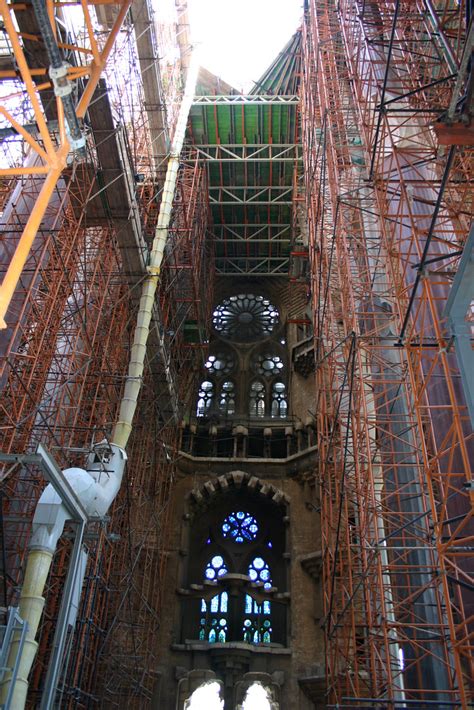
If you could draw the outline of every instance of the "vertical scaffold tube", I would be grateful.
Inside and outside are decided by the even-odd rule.
[[[153,306],[158,285],[160,269],[167,238],[178,171],[180,155],[183,145],[188,117],[194,97],[199,67],[196,52],[194,51],[189,71],[170,153],[160,209],[148,270],[148,274],[143,283],[128,372],[120,408],[119,419],[115,426],[112,438],[113,442],[122,448],[126,447],[132,428],[132,424],[142,383],[147,343],[149,337]]]
[[[129,438],[142,382],[147,342],[149,336],[153,307],[159,279],[160,268],[167,239],[181,152],[184,140],[188,117],[193,100],[199,67],[195,51],[192,58],[170,153],[160,209],[147,275],[143,283],[127,378],[122,399],[118,421],[114,430],[112,448],[124,450]],[[67,513],[59,500],[55,514],[49,526],[41,525],[41,536],[48,526],[52,531],[48,544],[30,546],[20,606],[21,617],[28,623],[28,635],[26,647],[21,659],[21,671],[15,685],[12,707],[21,710],[25,705],[28,687],[27,678],[35,657],[37,646],[35,638],[40,621],[44,604],[44,588],[58,540],[62,534]],[[114,477],[107,478],[106,483],[99,483],[74,492],[84,505],[84,493],[93,492],[93,501],[90,506],[96,505],[95,501],[100,500],[99,515],[104,516],[121,488],[122,472]],[[95,493],[97,486],[105,487],[109,489],[105,495]],[[84,471],[76,469],[78,478],[91,477]],[[9,679],[3,682],[1,693],[6,695]],[[43,495],[49,495],[49,485]]]

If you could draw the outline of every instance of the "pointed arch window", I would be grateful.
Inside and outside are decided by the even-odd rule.
[[[286,588],[283,560],[285,533],[283,521],[284,507],[265,504],[260,514],[252,495],[247,499],[233,494],[221,511],[222,500],[217,501],[214,510],[203,509],[196,518],[191,532],[189,586],[190,596],[183,598],[183,639],[195,639],[210,644],[236,642],[252,644],[284,644],[286,637],[286,606],[275,593]]]
[[[288,408],[286,394],[286,388],[284,383],[280,381],[277,381],[272,384],[271,409],[271,416],[274,418],[286,418]]]
[[[185,701],[184,710],[200,710],[204,707],[208,710],[222,710],[224,703],[220,696],[220,690],[219,683],[215,681],[204,683],[195,690],[187,701]]]
[[[228,635],[228,607],[229,601],[227,591],[217,594],[207,601],[204,599],[201,600],[199,633],[199,639],[213,643],[225,643]],[[221,555],[214,555],[208,563],[205,570],[204,575],[205,579],[211,581],[215,581],[220,577],[224,576],[228,571],[226,563]]]
[[[249,643],[270,643],[272,636],[271,603],[269,600],[265,600],[260,604],[255,601],[251,595],[246,594],[245,599],[245,610],[243,628],[243,640]],[[262,557],[258,556],[253,559],[248,568],[248,575],[252,582],[259,582],[263,584],[263,588],[267,590],[272,587],[272,583],[270,569],[268,565]]]
[[[249,413],[251,417],[256,417],[261,418],[265,417],[265,387],[263,383],[258,380],[256,380],[251,383],[250,389],[249,406]]]
[[[221,387],[219,401],[219,408],[222,414],[226,416],[232,416],[235,412],[235,386],[233,380],[227,380],[223,382]]]
[[[259,710],[271,710],[273,706],[271,705],[268,693],[264,687],[259,682],[254,682],[248,689],[242,706],[242,710],[252,710],[252,708],[259,708]]]
[[[198,395],[197,408],[196,413],[198,417],[202,417],[207,416],[212,408],[215,394],[214,383],[208,380],[204,380],[201,384]]]

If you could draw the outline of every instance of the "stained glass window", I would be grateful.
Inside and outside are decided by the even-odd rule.
[[[262,522],[246,510],[235,509],[219,520],[219,532],[215,531],[212,536],[203,539],[210,540],[211,550],[202,572],[205,583],[204,587],[208,592],[205,598],[201,598],[199,607],[198,628],[199,640],[212,644],[242,640],[247,643],[256,644],[266,644],[274,642],[272,623],[273,611],[271,597],[273,585],[272,572],[265,556],[273,554],[269,550],[273,546],[266,535],[262,538]],[[232,577],[227,578],[228,572],[247,575],[247,586],[239,593],[230,595],[228,585],[232,583]],[[239,554],[239,546],[244,546],[242,551],[255,549],[250,559],[246,555]],[[235,629],[230,638],[229,628]],[[252,595],[259,595],[258,602]],[[262,593],[269,598],[262,598]]]
[[[205,572],[206,579],[211,580],[216,580],[217,578],[227,574],[228,571],[225,563],[221,555],[214,555],[207,565]]]
[[[267,563],[260,557],[256,557],[251,563],[248,570],[248,574],[252,582],[262,582],[265,589],[269,589],[272,585],[270,571]]]
[[[249,413],[251,417],[263,418],[265,415],[265,387],[261,381],[255,381],[251,383],[250,389],[249,408]]]
[[[278,381],[273,383],[272,388],[271,416],[275,418],[286,418],[287,414],[287,410],[286,389],[283,383]]]
[[[234,369],[235,363],[234,356],[230,353],[218,352],[217,354],[209,356],[205,364],[206,369],[213,375],[222,375],[229,374]]]
[[[228,538],[239,544],[256,539],[259,530],[257,522],[253,516],[246,512],[242,511],[236,511],[238,512],[233,512],[226,517],[221,528],[223,537]]]
[[[239,294],[226,299],[217,306],[213,314],[213,327],[221,336],[241,342],[249,342],[270,334],[279,320],[279,312],[266,298],[260,295],[248,294]]]
[[[277,355],[273,355],[269,353],[266,353],[258,355],[253,362],[253,369],[259,374],[269,378],[273,376],[278,375],[282,372],[284,365],[282,358]]]
[[[214,384],[210,381],[206,380],[202,382],[198,395],[197,410],[197,416],[202,417],[207,415],[212,407],[214,396]]]
[[[222,413],[227,416],[233,415],[235,412],[235,385],[231,380],[227,380],[222,384],[220,393],[219,402],[219,408]]]
[[[199,639],[213,643],[223,643],[226,641],[228,632],[227,620],[228,606],[228,593],[224,591],[211,598],[209,602],[201,598],[200,614]],[[214,581],[226,574],[228,571],[225,561],[221,555],[214,555],[208,563],[205,569],[204,575],[207,580]]]
[[[271,622],[271,603],[268,599],[259,604],[248,593],[245,597],[245,612],[243,628],[243,637],[245,642],[252,643],[270,643],[272,631]],[[270,589],[272,585],[271,575],[269,567],[262,557],[258,556],[253,559],[248,568],[248,575],[252,582],[262,582],[264,589]]]

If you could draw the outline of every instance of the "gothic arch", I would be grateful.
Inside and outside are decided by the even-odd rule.
[[[186,540],[182,577],[186,586],[178,591],[186,600],[183,604],[182,638],[215,643],[216,624],[222,627],[225,633],[223,642],[270,643],[281,646],[286,644],[286,607],[289,602],[288,584],[287,531],[289,498],[278,488],[242,471],[232,471],[227,474],[215,477],[194,488],[188,495],[188,512],[185,516]],[[209,603],[224,591],[228,592],[228,607],[226,594],[225,609]],[[221,558],[226,561],[226,570],[220,577]],[[210,559],[213,568],[206,571]]]
[[[188,495],[188,499],[191,509],[189,512],[192,516],[197,507],[206,507],[215,502],[215,498],[227,493],[233,489],[246,493],[260,496],[265,500],[286,508],[290,505],[290,497],[280,489],[273,485],[263,481],[257,477],[242,471],[235,470],[208,480],[203,484],[192,489]]]

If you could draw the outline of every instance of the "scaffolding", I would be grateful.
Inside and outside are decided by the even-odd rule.
[[[210,218],[207,174],[205,168],[196,160],[190,159],[183,153],[171,221],[163,260],[160,294],[160,304],[163,326],[169,338],[170,346],[173,350],[173,367],[179,386],[179,395],[185,409],[190,405],[189,396],[194,394],[191,381],[185,373],[193,377],[196,370],[203,366],[209,342],[214,278],[214,263],[213,244],[210,238],[206,239],[210,232]],[[190,157],[194,156],[191,149]]]
[[[7,68],[1,75],[6,107],[15,107],[16,115],[3,111],[1,190],[3,236],[0,257],[1,274],[4,279],[26,234],[29,243],[6,312],[6,328],[0,331],[1,452],[29,455],[40,442],[50,449],[61,468],[83,464],[93,444],[110,437],[118,412],[126,373],[138,297],[159,212],[164,173],[181,90],[181,65],[187,66],[186,11],[170,0],[157,19],[146,1],[134,3],[133,14],[128,13],[129,3],[77,5],[70,12],[64,4],[48,4],[58,44],[69,60],[68,79],[81,80],[77,116],[84,121],[86,144],[70,155],[61,101],[53,97],[44,51],[30,51],[39,29],[25,26],[36,22],[31,8],[2,7],[8,35],[0,47],[3,70],[8,59],[21,67],[21,76]],[[107,520],[90,522],[85,539],[88,555],[84,589],[68,635],[57,700],[62,707],[121,706],[125,697],[132,706],[141,707],[153,694],[157,651],[153,642],[159,621],[170,518],[169,499],[175,471],[177,422],[191,387],[196,362],[205,356],[213,271],[212,253],[205,244],[209,215],[206,180],[202,167],[194,161],[181,167],[167,253],[153,319],[139,410],[124,485]],[[16,602],[21,587],[32,516],[45,483],[41,471],[27,462],[3,466],[1,512],[2,565],[6,583],[2,589],[2,608]],[[67,533],[58,549],[46,591],[46,606],[38,636],[40,652],[30,680],[30,706],[39,706],[52,647],[55,625],[72,543]],[[176,21],[184,25],[176,37]]]
[[[456,350],[443,313],[472,217],[472,150],[461,146],[439,147],[431,123],[445,112],[452,97],[467,32],[462,4],[382,0],[378,2],[318,2],[308,1],[304,21],[302,97],[303,140],[314,310],[321,507],[328,707],[410,707],[410,703],[440,708],[467,707],[472,699],[473,622],[471,597],[474,586],[471,547],[474,520],[470,493],[473,445],[472,430],[461,384]]]

